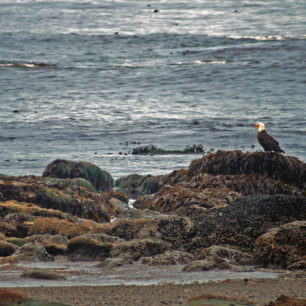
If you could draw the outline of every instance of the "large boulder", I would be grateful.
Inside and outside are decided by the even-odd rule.
[[[101,261],[105,259],[110,256],[110,252],[112,248],[112,243],[108,241],[104,241],[99,237],[92,236],[88,235],[82,235],[71,239],[68,243],[68,251],[67,249],[69,259],[75,261],[90,261],[97,260]]]
[[[119,178],[115,183],[118,188],[129,197],[135,199],[143,195],[153,194],[160,190],[160,188],[167,184],[168,185],[173,185],[179,182],[184,181],[188,179],[188,170],[176,170],[166,175],[160,175],[156,176],[148,175],[142,175],[134,174],[127,176]]]
[[[140,257],[147,256],[153,256],[165,252],[169,245],[161,241],[156,241],[148,239],[135,239],[130,241],[119,241],[114,243],[110,254],[112,258],[113,257],[117,257],[121,258],[125,260],[137,261]]]
[[[192,177],[196,175],[207,173],[214,175],[223,174],[258,174],[264,177],[268,177],[277,180],[279,180],[287,184],[291,184],[305,190],[306,188],[306,164],[295,157],[282,155],[277,153],[266,153],[262,152],[244,153],[238,150],[234,151],[224,151],[220,150],[215,153],[211,153],[198,160],[191,163],[189,170],[189,176]]]
[[[142,209],[147,208],[163,213],[169,213],[177,210],[181,208],[188,209],[192,206],[196,205],[199,207],[207,209],[218,206],[224,206],[243,195],[239,193],[231,190],[226,187],[200,188],[194,188],[190,183],[178,183],[173,186],[167,185],[163,186],[156,194],[143,196],[139,198],[134,202],[133,207]]]
[[[12,200],[23,203],[22,205],[15,205],[14,210],[17,212],[24,212],[31,215],[53,215],[60,218],[65,218],[65,216],[58,211],[72,214],[79,217],[92,219],[99,222],[104,221],[109,221],[110,217],[109,213],[112,209],[112,205],[108,203],[103,194],[96,193],[89,190],[88,188],[78,184],[64,184],[63,182],[60,184],[50,183],[50,178],[46,178],[32,176],[16,177],[0,176],[0,191],[3,197],[2,201]],[[33,203],[43,208],[52,209],[53,211],[48,211],[33,212],[34,208],[24,203]],[[9,206],[1,204],[0,215],[11,213],[13,211],[9,211]],[[10,202],[10,206],[12,207],[14,203]],[[70,178],[68,183],[71,183]],[[54,210],[59,210],[55,213]]]
[[[283,268],[294,267],[297,262],[299,267],[302,261],[304,264],[304,268],[306,268],[306,221],[296,221],[291,223],[285,224],[279,227],[271,229],[257,239],[253,251],[256,259],[262,264],[266,266],[269,265],[277,265]]]
[[[4,257],[12,255],[18,248],[17,247],[17,246],[11,243],[1,240],[0,241],[0,257]]]
[[[16,258],[21,261],[29,261],[33,262],[42,261],[53,261],[54,257],[47,252],[45,248],[41,245],[39,244],[35,244],[31,242],[27,243],[26,243],[17,250],[13,255]]]
[[[284,224],[298,220],[304,220],[306,217],[306,198],[283,195],[275,195],[271,196],[250,196],[238,199],[233,202],[226,207],[211,210],[209,213],[198,214],[194,216],[193,221],[196,226],[196,235],[187,243],[190,248],[208,247],[214,244],[229,244],[251,250],[257,238],[272,228]]]
[[[119,178],[115,183],[119,190],[124,193],[129,197],[134,199],[142,195],[147,194],[151,194],[156,192],[161,188],[162,184],[162,176],[158,176],[146,175],[144,176],[136,174],[133,174],[128,176]]]
[[[34,235],[26,237],[24,240],[25,243],[31,242],[36,244],[40,244],[45,247],[46,251],[50,254],[55,256],[56,255],[64,255],[67,249],[67,245],[68,239],[67,237],[61,234],[52,235],[48,234],[43,234],[45,235]]]
[[[97,190],[102,191],[108,191],[112,189],[113,185],[113,180],[110,174],[106,171],[101,169],[97,166],[89,162],[79,162],[67,160],[57,159],[47,165],[43,173],[43,177],[53,176],[59,178],[83,178],[89,181]]]

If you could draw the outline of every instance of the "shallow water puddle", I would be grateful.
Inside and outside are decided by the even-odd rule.
[[[261,271],[241,272],[236,272],[228,270],[218,270],[198,272],[182,272],[183,266],[179,265],[167,266],[148,266],[136,263],[127,265],[113,269],[96,268],[97,262],[77,262],[58,261],[45,263],[41,262],[37,263],[21,263],[6,270],[3,266],[0,276],[0,287],[6,287],[59,286],[76,286],[87,285],[91,286],[98,285],[102,286],[113,285],[149,285],[167,283],[185,283],[217,281],[229,279],[269,278],[276,278],[280,277],[281,273]],[[25,269],[30,270],[37,269],[41,269],[55,272],[65,277],[67,280],[51,280],[24,278],[19,276]]]

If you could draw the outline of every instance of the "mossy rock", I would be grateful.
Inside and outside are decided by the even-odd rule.
[[[62,211],[63,212],[68,212],[78,215],[82,212],[73,212],[71,208],[72,207],[77,206],[73,204],[74,202],[73,198],[66,194],[57,190],[50,188],[48,188],[44,187],[44,188],[36,190],[36,199],[38,203],[43,203],[43,204],[46,208],[50,208]]]
[[[106,171],[101,169],[97,166],[89,162],[79,162],[67,160],[57,159],[47,165],[43,173],[43,177],[47,177],[50,176],[60,178],[71,178],[69,179],[78,178],[82,178],[87,180],[99,191],[108,191],[112,189],[113,185],[113,180],[111,175]]]
[[[49,177],[45,179],[47,180],[46,181],[49,186],[53,188],[65,189],[70,187],[72,188],[81,187],[86,189],[91,192],[97,192],[96,188],[92,185],[93,184],[86,179],[80,178],[68,179],[70,178],[65,179]]]
[[[136,174],[131,175],[119,178],[115,183],[121,192],[132,198],[137,198],[142,195],[152,194],[157,192],[161,187],[162,186],[163,176],[158,176],[146,175],[144,176]]]
[[[25,242],[24,243],[24,238],[10,237],[11,238],[7,238],[6,241],[19,247],[23,245]]]

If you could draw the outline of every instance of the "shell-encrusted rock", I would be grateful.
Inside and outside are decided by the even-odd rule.
[[[291,223],[285,224],[279,227],[271,229],[257,239],[254,248],[254,254],[256,259],[261,263],[265,265],[271,265],[275,264],[285,268],[291,266],[292,269],[299,266],[302,267],[301,263],[306,261],[306,221],[296,221]]]

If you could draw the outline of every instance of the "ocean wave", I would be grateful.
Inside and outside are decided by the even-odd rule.
[[[1,62],[0,60],[0,67],[7,67],[24,68],[55,68],[56,66],[57,65],[45,63],[29,62]]]
[[[306,39],[306,35],[299,36],[293,37],[295,36],[276,35],[267,35],[249,36],[245,36],[232,35],[228,36],[229,39],[240,40],[247,40],[266,41],[274,41],[293,40],[304,40]]]

